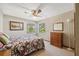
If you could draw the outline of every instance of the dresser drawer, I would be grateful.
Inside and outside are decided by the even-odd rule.
[[[63,33],[55,32],[51,32],[50,35],[50,40],[52,45],[54,45],[58,47],[62,47],[63,45],[62,46],[63,40]]]

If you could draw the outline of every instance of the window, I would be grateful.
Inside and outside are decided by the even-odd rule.
[[[40,24],[39,25],[39,32],[43,33],[43,32],[47,31],[45,29],[45,25],[46,24],[42,23]]]
[[[34,33],[35,31],[35,24],[27,24],[27,33]]]

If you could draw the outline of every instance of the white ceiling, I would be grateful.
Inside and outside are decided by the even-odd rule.
[[[42,4],[38,3],[3,3],[5,4],[0,4],[0,7],[5,15],[9,15],[22,18],[26,19],[31,20],[37,21],[40,20],[53,16],[55,16],[68,11],[73,10],[74,6],[74,4],[70,3],[40,3]],[[35,9],[33,10],[37,9],[38,9],[38,8],[42,10],[41,14],[39,15],[42,17],[37,17],[37,18],[32,16],[32,15],[25,14],[24,12],[27,10],[31,10]]]

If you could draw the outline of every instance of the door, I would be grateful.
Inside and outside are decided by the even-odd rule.
[[[75,18],[74,23],[74,25],[75,29],[74,27],[75,33],[74,31],[75,37],[75,55],[78,56],[79,56],[79,4],[77,4],[79,3],[75,4],[75,16],[74,20]]]

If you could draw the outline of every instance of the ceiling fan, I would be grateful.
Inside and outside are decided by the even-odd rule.
[[[42,11],[41,9],[36,9],[38,10],[32,10],[28,12],[27,9],[24,13],[28,14],[26,13],[29,13],[34,16],[37,17],[41,17],[40,14]]]
[[[26,7],[25,7],[22,5],[18,4],[18,6],[26,10],[24,12],[25,14],[29,14],[30,16],[41,17],[41,14],[43,5],[42,4],[38,4],[40,5],[35,9],[30,9]]]

